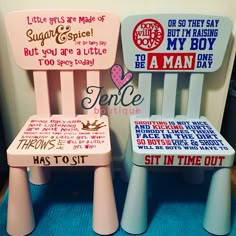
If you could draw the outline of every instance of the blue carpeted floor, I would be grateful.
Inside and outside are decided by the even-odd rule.
[[[29,235],[38,236],[79,236],[96,235],[92,230],[91,225],[93,179],[92,173],[64,173],[60,172],[54,174],[49,184],[38,186],[30,185],[34,204],[34,208],[37,225],[36,229]],[[206,181],[201,185],[189,185],[183,182],[182,177],[180,173],[161,173],[155,174],[151,173],[152,192],[152,196],[149,201],[149,228],[144,235],[159,236],[202,236],[210,234],[203,229],[201,225],[206,197],[209,185],[210,174],[206,176]],[[118,211],[120,220],[127,187],[127,184],[121,181],[118,175],[114,179],[114,184]],[[7,236],[6,227],[7,193],[3,202],[0,206],[0,236]],[[230,235],[236,235],[236,201],[233,197],[232,231]],[[120,236],[129,235],[120,228],[114,235]]]

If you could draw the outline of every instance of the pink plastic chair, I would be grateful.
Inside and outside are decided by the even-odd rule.
[[[157,167],[161,166],[174,167],[185,167],[185,177],[189,182],[200,183],[203,179],[203,167],[215,167],[209,191],[203,225],[208,232],[219,235],[230,233],[231,223],[230,207],[231,203],[231,184],[230,175],[235,153],[233,149],[205,117],[200,117],[200,113],[204,73],[216,71],[221,66],[230,36],[232,28],[232,22],[227,18],[218,16],[173,14],[154,14],[152,15],[137,15],[129,16],[123,20],[121,30],[124,59],[125,64],[129,70],[139,72],[138,89],[144,100],[140,105],[141,114],[130,117],[130,135],[124,160],[124,171],[129,180],[128,188],[121,223],[121,227],[130,234],[142,234],[148,227],[147,215],[148,195],[148,167]],[[151,94],[153,90],[152,79],[152,72],[164,72],[163,98],[162,111],[160,115],[151,115]],[[178,72],[190,72],[187,110],[185,115],[176,114],[177,108],[182,105],[177,103],[177,96],[179,76]]]
[[[32,183],[43,184],[47,182],[49,175],[46,167],[77,166],[94,166],[93,230],[100,234],[110,234],[116,231],[118,227],[118,221],[111,172],[111,150],[108,117],[100,114],[93,114],[92,110],[88,110],[86,114],[76,115],[75,93],[82,92],[74,86],[74,70],[86,70],[88,92],[90,86],[100,86],[100,71],[110,68],[114,63],[116,54],[120,23],[118,17],[108,12],[77,10],[38,10],[36,11],[21,11],[9,13],[6,17],[6,26],[15,60],[18,66],[26,70],[33,70],[34,87],[35,91],[37,114],[31,116],[7,150],[8,163],[10,167],[7,232],[12,235],[25,235],[34,230],[35,225],[33,209],[29,189],[27,167],[30,167],[30,179]],[[60,70],[61,94],[62,114],[51,114],[47,73],[50,70]],[[94,101],[95,97],[92,93],[88,99],[88,103]],[[86,98],[81,105],[86,106]]]

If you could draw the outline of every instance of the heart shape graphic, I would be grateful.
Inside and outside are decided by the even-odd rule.
[[[123,70],[121,66],[117,64],[116,64],[112,66],[111,71],[111,78],[113,82],[119,90],[121,89],[132,80],[133,76],[134,75],[130,72],[127,72],[124,76],[124,74]]]

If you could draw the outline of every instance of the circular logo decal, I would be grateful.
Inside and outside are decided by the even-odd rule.
[[[159,47],[163,41],[164,37],[164,30],[161,24],[157,21],[153,19],[145,19],[141,21],[140,21],[135,27],[133,31],[133,40],[136,46],[140,49],[146,51],[150,51],[155,49]]]

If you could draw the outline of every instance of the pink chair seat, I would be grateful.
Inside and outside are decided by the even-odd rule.
[[[111,150],[108,118],[107,116],[103,116],[96,118],[86,115],[78,115],[73,118],[65,117],[62,115],[53,115],[48,118],[40,118],[34,115],[29,119],[16,137],[7,151],[8,153],[8,164],[15,167],[20,166],[99,166],[108,165],[111,161]]]

